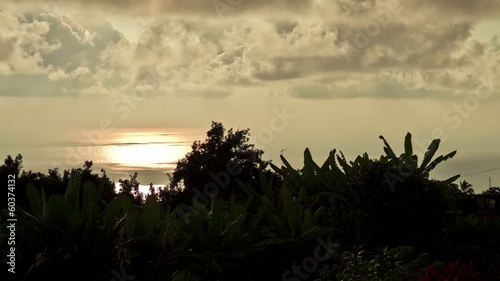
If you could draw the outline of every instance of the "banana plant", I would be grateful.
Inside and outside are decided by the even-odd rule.
[[[263,237],[267,238],[266,245],[274,245],[288,250],[290,254],[295,254],[309,250],[310,245],[313,244],[316,238],[323,236],[328,232],[328,229],[319,225],[319,220],[324,211],[324,206],[315,209],[304,207],[304,203],[294,196],[290,189],[285,182],[280,190],[278,206],[276,206],[271,202],[270,197],[264,194],[260,195],[247,184],[241,184],[241,186],[248,195],[256,198],[259,206],[255,215],[263,220],[261,224],[252,230],[258,232]],[[302,187],[302,191],[298,192],[304,194],[303,189],[308,187]]]
[[[370,164],[372,160],[369,157],[367,153],[365,153],[361,156],[357,156],[354,161],[347,161],[342,151],[340,151],[340,155],[337,155],[337,160],[345,173],[348,174],[356,168],[358,168]]]
[[[210,209],[198,202],[194,202],[189,221],[182,218],[185,214],[177,207],[171,214],[171,222],[180,223],[173,247],[168,250],[161,259],[160,266],[163,271],[170,269],[182,269],[187,271],[220,273],[228,270],[240,268],[246,257],[265,249],[266,241],[257,233],[250,230],[260,224],[260,216],[248,217],[247,209],[253,199],[251,197],[242,203],[236,201],[233,194],[228,203],[217,199],[213,201]]]
[[[282,154],[280,157],[284,165],[280,168],[271,163],[272,169],[283,177],[284,181],[291,189],[293,193],[297,196],[299,201],[304,202],[312,202],[321,197],[329,198],[339,193],[342,187],[346,185],[347,180],[345,175],[337,165],[335,158],[336,150],[331,151],[325,162],[320,166],[314,162],[310,151],[307,147],[304,152],[304,165],[302,169],[298,170],[292,167]]]
[[[432,160],[439,147],[440,139],[435,139],[432,141],[424,155],[423,159],[420,165],[418,163],[418,156],[413,153],[413,148],[411,139],[412,135],[408,132],[405,137],[404,147],[405,151],[398,158],[391,147],[383,136],[378,136],[384,143],[384,150],[386,154],[380,157],[380,161],[393,164],[399,170],[403,170],[407,173],[423,177],[429,177],[429,173],[440,163],[452,158],[456,155],[456,150],[445,155],[441,155]],[[456,175],[444,181],[444,183],[451,183],[460,177],[460,175]]]
[[[118,197],[102,210],[100,206],[101,200],[100,196],[103,183],[96,187],[94,183],[90,182],[81,183],[76,172],[72,172],[65,195],[51,195],[48,199],[43,188],[40,193],[32,184],[28,184],[26,188],[29,202],[30,210],[19,209],[19,216],[25,232],[22,236],[28,239],[24,242],[34,248],[47,248],[42,254],[52,253],[54,265],[57,259],[66,260],[85,259],[90,262],[100,259],[103,265],[112,260],[110,253],[118,229],[116,227],[120,217],[129,212],[133,205],[131,201],[124,197]],[[32,237],[46,237],[41,240],[34,241]],[[33,264],[28,273],[36,269],[36,264]]]

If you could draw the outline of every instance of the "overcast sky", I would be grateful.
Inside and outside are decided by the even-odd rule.
[[[500,167],[500,93],[497,86],[500,76],[500,0],[413,0],[407,1],[369,0],[205,0],[129,0],[17,1],[3,0],[0,4],[0,150],[4,155],[19,153],[15,148],[62,140],[89,140],[88,134],[98,129],[106,136],[108,128],[144,128],[191,129],[202,139],[212,120],[221,122],[228,128],[250,128],[253,142],[265,150],[264,157],[278,162],[279,150],[300,167],[304,148],[309,147],[318,162],[323,162],[331,148],[342,150],[350,160],[366,151],[373,159],[383,153],[379,135],[384,135],[400,154],[406,132],[411,132],[422,155],[431,138],[442,138],[441,154],[458,149],[457,157],[441,165],[434,176],[443,179],[458,173],[467,174]],[[465,178],[479,190],[485,190],[490,175],[494,185],[500,186],[500,170]]]

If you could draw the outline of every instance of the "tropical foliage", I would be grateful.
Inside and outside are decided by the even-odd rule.
[[[373,160],[366,153],[348,162],[341,152],[331,151],[322,165],[314,161],[309,150],[305,148],[303,168],[296,169],[281,155],[282,167],[259,160],[262,153],[248,143],[247,130],[225,133],[221,123],[213,123],[205,143],[193,143],[193,151],[180,161],[171,186],[165,188],[161,194],[143,195],[137,192],[137,174],[120,181],[122,188],[117,194],[108,190],[112,184],[103,170],[100,175],[92,173],[92,162],[86,162],[83,168],[64,171],[62,175],[53,170],[47,175],[19,171],[23,157],[8,158],[0,169],[2,173],[16,173],[23,184],[19,186],[20,197],[27,198],[17,209],[17,270],[23,280],[207,280],[314,280],[321,281],[344,280],[449,280],[485,280],[499,277],[500,251],[500,229],[498,221],[476,216],[449,215],[461,190],[454,183],[458,175],[442,181],[429,178],[430,172],[439,164],[453,157],[457,151],[435,157],[440,140],[433,141],[419,163],[419,157],[413,153],[410,133],[405,137],[405,152],[398,157],[383,137],[385,154]],[[223,161],[246,167],[230,179],[225,192],[207,199],[195,199],[193,188],[213,181],[211,174],[227,169]],[[259,157],[249,162],[237,162],[253,151]],[[6,237],[6,210],[2,210],[1,231]],[[5,263],[8,249],[1,247]]]
[[[483,194],[500,194],[500,187],[491,187],[489,188],[482,193]]]
[[[459,187],[462,193],[466,194],[471,195],[475,193],[473,187],[472,189],[472,184],[464,180],[465,181],[460,181]]]
[[[228,200],[231,194],[237,187],[237,179],[254,185],[258,183],[258,173],[259,167],[267,163],[261,159],[263,151],[255,148],[253,144],[248,144],[249,136],[249,130],[238,130],[234,132],[230,128],[226,134],[226,130],[222,124],[217,122],[212,122],[211,129],[207,132],[207,136],[205,142],[197,141],[193,142],[191,151],[182,159],[178,161],[176,168],[171,177],[171,181],[168,187],[164,189],[161,193],[163,199],[174,205],[182,203],[189,205],[194,197],[202,195],[207,198],[214,197],[220,198],[224,200]]]

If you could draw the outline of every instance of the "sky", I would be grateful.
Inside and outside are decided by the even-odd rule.
[[[250,129],[251,141],[265,151],[264,157],[280,165],[280,152],[298,168],[302,165],[304,148],[309,147],[317,163],[323,163],[331,149],[341,150],[350,160],[365,152],[375,159],[385,152],[379,136],[383,134],[399,155],[407,132],[412,133],[416,154],[423,155],[431,139],[441,138],[440,155],[456,150],[458,155],[439,166],[430,176],[442,180],[460,173],[478,192],[487,189],[489,176],[493,186],[500,186],[500,169],[482,172],[500,167],[499,126],[500,91],[497,84],[500,79],[500,0],[412,0],[406,1],[384,0],[206,0],[109,0],[45,0],[41,1],[3,0],[0,6],[0,154],[24,154],[24,168],[45,171],[53,164],[48,147],[68,142],[75,146],[96,146],[115,141],[120,133],[149,132],[174,136],[184,148],[170,151],[165,162],[175,162],[175,158],[188,151],[191,142],[203,138],[212,121],[222,122],[226,128]],[[96,155],[81,153],[72,161],[58,160],[62,166],[76,165]]]

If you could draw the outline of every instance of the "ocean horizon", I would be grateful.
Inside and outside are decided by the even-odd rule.
[[[20,153],[23,157],[23,166],[22,170],[29,171],[47,173],[49,169],[58,168],[60,172],[64,170],[83,167],[85,161],[93,161],[92,169],[94,173],[100,173],[102,168],[119,189],[119,180],[129,179],[137,171],[141,191],[148,193],[151,182],[157,188],[168,184],[169,182],[167,174],[171,174],[175,169],[178,160],[182,159],[191,149],[191,145],[194,140],[187,140],[193,137],[188,133],[178,133],[166,130],[155,129],[141,130],[133,128],[129,129],[116,130],[113,134],[103,138],[101,142],[90,142],[71,140],[47,142],[7,146],[2,147],[2,157],[9,155],[13,157]]]
[[[20,142],[5,142],[0,148],[0,152],[4,158],[8,155],[15,157],[18,153],[23,156],[23,170],[28,171],[47,173],[49,169],[58,168],[60,172],[65,170],[83,167],[85,161],[93,161],[93,173],[99,173],[103,168],[119,190],[119,179],[125,180],[137,172],[141,192],[148,193],[151,182],[156,188],[168,185],[169,181],[168,175],[173,173],[179,160],[192,150],[192,142],[206,139],[206,129],[182,128],[132,128],[115,128],[112,133],[104,134],[100,137],[88,138],[86,132],[96,129],[84,130],[77,130],[56,141],[51,140],[25,139]],[[449,147],[458,147],[458,156],[438,167],[430,177],[443,180],[459,173],[474,185],[477,192],[488,189],[490,178],[493,186],[498,186],[499,170],[495,169],[487,173],[482,172],[498,166],[498,159],[499,151],[476,150],[471,153],[461,153],[460,147],[454,145]],[[303,161],[303,150],[308,146],[288,146],[284,155],[289,162],[296,168],[301,168]],[[264,160],[273,160],[276,165],[280,166],[279,154],[283,146],[278,141],[271,146],[256,146],[264,149]],[[319,150],[316,143],[316,148],[309,146],[316,162],[321,164],[326,158],[328,150]],[[379,149],[370,149],[369,154],[371,158],[378,158],[383,152],[380,145],[374,137],[373,144]],[[347,159],[354,160],[356,156],[364,151],[350,151],[344,150]],[[394,147],[398,152],[402,149],[394,138]],[[441,153],[450,151],[445,149],[440,149]],[[474,163],[474,170],[470,167]],[[250,143],[256,143],[254,139]]]

